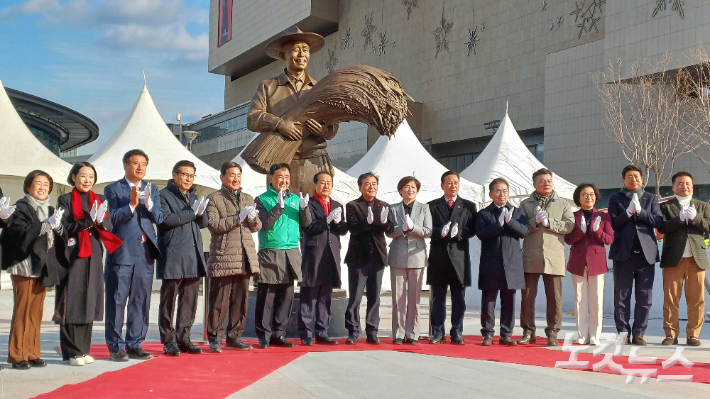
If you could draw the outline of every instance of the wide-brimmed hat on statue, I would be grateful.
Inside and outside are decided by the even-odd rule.
[[[266,54],[271,57],[277,59],[282,59],[279,55],[282,51],[284,45],[292,42],[301,41],[305,42],[309,45],[311,54],[321,50],[325,45],[325,39],[320,35],[316,33],[306,33],[301,31],[295,24],[284,31],[281,36],[271,41],[266,47]]]

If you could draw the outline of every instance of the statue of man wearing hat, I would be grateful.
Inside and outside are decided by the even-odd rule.
[[[247,117],[247,126],[249,130],[261,133],[277,132],[288,140],[304,140],[290,163],[291,175],[291,191],[312,194],[314,190],[313,175],[322,170],[334,174],[332,162],[327,152],[327,140],[333,138],[337,132],[337,125],[325,126],[316,119],[307,119],[299,131],[295,123],[281,118],[285,111],[300,99],[303,93],[309,90],[316,84],[316,80],[309,76],[306,69],[311,55],[325,47],[325,38],[315,33],[304,33],[297,26],[292,26],[283,32],[281,36],[270,42],[266,48],[266,54],[273,58],[285,61],[287,66],[280,75],[260,83],[251,101]]]

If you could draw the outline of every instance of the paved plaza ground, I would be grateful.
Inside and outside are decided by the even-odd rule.
[[[694,383],[659,383],[653,379],[647,384],[625,384],[625,376],[585,371],[555,369],[553,364],[544,367],[382,350],[351,352],[317,352],[307,353],[229,397],[236,398],[349,398],[516,397],[531,397],[627,398],[631,396],[667,398],[710,397],[710,384]],[[124,364],[101,360],[83,367],[71,367],[62,362],[58,351],[59,327],[50,321],[55,297],[51,291],[46,298],[42,331],[42,357],[50,364],[47,368],[24,371],[11,370],[6,362],[2,365],[6,368],[0,372],[2,398],[28,398],[53,391],[67,384],[74,384],[89,380],[109,371],[119,370],[140,363],[134,359]],[[673,355],[675,349],[660,346],[663,333],[660,319],[652,319],[646,336],[649,346],[642,348],[639,355],[667,359]],[[0,359],[7,360],[7,340],[12,312],[12,290],[0,290]],[[391,342],[391,297],[382,296],[380,335],[384,342]],[[705,346],[686,349],[685,354],[690,361],[710,363],[710,338],[706,329],[701,336]],[[159,342],[157,322],[158,296],[156,292],[152,296],[150,323],[147,341]],[[464,335],[479,335],[480,326],[478,309],[470,309],[466,315]],[[193,331],[193,341],[202,341],[203,327],[202,296],[200,296],[197,318]],[[94,324],[93,344],[103,345],[104,322]],[[565,314],[561,337],[574,330],[574,315]],[[608,318],[604,320],[604,332],[613,332],[613,320]],[[544,315],[538,314],[538,326],[544,325]],[[103,398],[102,392],[93,392],[92,398]],[[179,378],[170,374],[170,370],[165,370],[165,378]],[[421,325],[429,325],[425,314]],[[127,381],[116,381],[120,385]],[[515,334],[521,333],[517,327]]]

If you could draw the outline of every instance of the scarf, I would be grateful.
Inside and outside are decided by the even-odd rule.
[[[643,187],[633,191],[629,191],[626,187],[622,187],[621,192],[625,194],[627,197],[631,199],[633,196],[633,194],[637,194],[638,198],[640,199],[644,193]]]
[[[314,193],[314,195],[313,195],[319,203],[323,208],[325,210],[326,216],[330,215],[331,202],[329,198],[328,201],[327,201],[321,198],[318,194]]]
[[[99,225],[93,225],[95,226],[101,240],[110,254],[119,248],[123,243],[121,239],[109,232]],[[90,236],[89,228],[78,232],[78,243],[80,247],[78,258],[86,258],[92,255]],[[75,221],[83,220],[85,217],[82,205],[82,200],[78,191],[75,187],[72,191],[72,214]],[[92,191],[88,192],[89,207],[91,208],[95,202],[101,203],[100,197]]]
[[[50,216],[49,214],[50,198],[49,196],[43,201],[37,199],[28,194],[25,197],[32,208],[37,214],[38,218],[40,222],[45,223]],[[54,235],[52,230],[50,226],[49,229],[43,228],[43,232],[47,234],[47,240],[48,248],[52,248],[53,245]]]
[[[544,195],[539,194],[536,190],[533,194],[533,199],[535,199],[538,203],[540,208],[544,210],[546,209],[549,203],[553,198],[555,191],[553,190],[550,194]]]
[[[675,197],[679,202],[681,206],[689,205],[692,198],[692,195],[684,197],[683,196],[675,195]]]

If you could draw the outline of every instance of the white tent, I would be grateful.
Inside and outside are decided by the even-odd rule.
[[[157,110],[145,85],[133,108],[115,134],[88,160],[96,167],[99,180],[97,184],[111,182],[121,179],[124,175],[122,160],[123,154],[132,149],[141,149],[149,156],[149,163],[145,180],[161,183],[172,179],[172,168],[179,160],[190,160],[196,164],[196,173],[195,184],[204,188],[219,189],[221,185],[219,172],[202,161],[183,147],[168,128]]]
[[[531,194],[534,190],[532,182],[532,174],[536,171],[545,167],[528,149],[519,136],[512,123],[506,109],[506,114],[494,136],[484,150],[471,165],[461,172],[461,176],[486,188],[493,179],[501,177],[509,182],[510,198],[517,203]],[[553,173],[554,188],[560,197],[571,200],[576,186],[558,175]]]
[[[441,175],[448,169],[434,159],[421,144],[405,120],[398,128],[392,138],[384,136],[380,137],[368,152],[354,165],[346,172],[350,175],[356,177],[364,173],[372,172],[379,177],[379,183],[378,198],[389,203],[396,203],[402,201],[396,186],[402,177],[414,175],[421,183],[421,188],[416,200],[423,202],[427,202],[443,195],[441,188]],[[464,198],[479,203],[483,201],[483,187],[462,178],[460,185],[460,195]]]
[[[18,200],[24,196],[22,186],[25,176],[33,170],[40,169],[48,173],[55,182],[55,188],[52,194],[53,199],[57,197],[60,190],[58,184],[66,184],[66,180],[72,166],[61,159],[45,147],[30,131],[18,115],[7,94],[1,81],[0,83],[0,140],[5,143],[3,154],[0,158],[0,186],[5,196],[9,196],[14,201]]]
[[[242,166],[242,189],[246,192],[255,197],[263,193],[266,189],[267,178],[265,174],[258,173],[251,168],[241,156],[242,150],[232,161]],[[333,185],[333,190],[332,197],[340,203],[344,204],[356,198],[360,195],[357,185],[357,179],[340,170],[335,167],[335,175]],[[258,133],[255,133],[249,143],[257,137]]]

